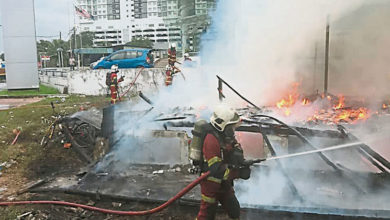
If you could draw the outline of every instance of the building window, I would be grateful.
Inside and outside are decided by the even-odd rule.
[[[111,26],[108,26],[108,29],[113,29],[115,27]]]
[[[154,27],[154,24],[150,24],[147,26],[151,27]]]
[[[96,29],[102,29],[102,27],[100,26],[96,26]]]

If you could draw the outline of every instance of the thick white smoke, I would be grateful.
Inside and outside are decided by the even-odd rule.
[[[334,0],[322,0],[318,1],[304,0],[293,1],[273,0],[248,0],[242,1],[224,0],[218,2],[217,8],[214,14],[211,30],[205,37],[201,55],[202,63],[209,75],[219,74],[239,90],[243,92],[249,99],[260,105],[274,103],[292,83],[301,80],[297,77],[301,61],[308,59],[308,55],[312,52],[315,43],[319,36],[325,35],[325,29],[328,16],[330,22],[361,5],[361,0],[340,1]]]
[[[131,120],[119,122],[120,131],[125,135],[132,133],[131,129],[137,129],[137,135],[142,136],[147,129],[155,129],[155,125],[152,121],[157,112],[168,112],[176,106],[192,106],[196,108],[207,106],[211,109],[218,103],[217,82],[215,75],[219,75],[252,101],[259,105],[266,105],[274,103],[281,97],[290,86],[292,82],[306,80],[305,76],[310,75],[311,66],[305,65],[310,62],[315,43],[324,36],[328,16],[331,24],[362,5],[364,0],[350,0],[346,1],[334,0],[297,0],[293,1],[279,0],[220,0],[217,5],[216,11],[212,13],[212,24],[208,32],[203,38],[200,60],[195,68],[182,68],[185,77],[177,74],[171,87],[164,87],[154,96],[147,94],[154,103],[154,112],[137,122]],[[281,201],[284,197],[288,183],[279,170],[272,170],[267,173],[254,172],[251,180],[237,185],[240,201],[247,204],[274,205]],[[332,194],[339,202],[344,200],[337,192],[326,192],[333,189],[332,184],[319,190],[314,187],[321,181],[313,182],[306,181],[318,176],[312,175],[297,177],[304,189],[306,184],[308,190],[299,192],[309,197],[312,191]],[[117,154],[125,155],[137,150],[137,146],[129,142],[118,147]],[[224,92],[227,97],[226,101],[238,107],[242,106],[242,101],[233,94],[229,92],[225,85]],[[303,164],[299,162],[294,164],[298,167]],[[290,201],[297,202],[294,197],[285,203]],[[261,182],[263,188],[258,188]]]

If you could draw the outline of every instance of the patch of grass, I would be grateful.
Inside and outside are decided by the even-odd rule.
[[[77,156],[72,150],[64,149],[61,144],[43,147],[39,144],[41,140],[54,118],[52,118],[53,112],[51,108],[50,102],[54,103],[56,112],[65,115],[73,114],[75,112],[92,107],[100,108],[109,104],[110,99],[102,96],[71,96],[64,98],[48,98],[44,99],[39,102],[11,109],[0,111],[0,163],[13,160],[17,162],[10,167],[2,170],[3,174],[0,179],[0,186],[7,187],[10,191],[18,189],[28,182],[48,175],[54,171],[60,171],[69,167]],[[21,133],[16,144],[11,146],[12,140],[16,137],[12,130],[19,127],[22,129]]]
[[[59,91],[55,88],[47,86],[41,84],[39,88],[39,90],[35,89],[27,90],[15,90],[7,91],[9,90],[0,91],[0,95],[17,96],[31,96],[35,95],[54,94],[59,94]]]

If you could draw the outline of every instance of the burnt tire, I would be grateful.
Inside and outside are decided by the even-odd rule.
[[[93,146],[95,143],[96,134],[96,130],[94,127],[87,123],[82,123],[75,126],[72,131],[72,134],[75,140],[80,146],[85,147]]]

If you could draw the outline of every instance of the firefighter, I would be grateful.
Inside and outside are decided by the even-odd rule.
[[[168,64],[166,67],[165,85],[168,86],[172,85],[173,77],[175,73],[181,72],[181,70],[175,66],[175,63],[177,63],[176,56],[176,44],[174,43],[173,42],[168,50]]]
[[[192,60],[187,52],[186,54],[185,52],[184,57],[184,61],[192,61]]]
[[[213,131],[209,132],[204,139],[202,152],[204,160],[202,167],[202,172],[210,171],[209,177],[205,180],[201,182],[201,201],[200,210],[196,219],[199,220],[207,220],[216,218],[215,217],[219,201],[231,219],[239,219],[240,213],[240,205],[235,195],[233,187],[233,180],[238,178],[249,179],[250,175],[250,168],[246,167],[236,166],[244,160],[242,148],[235,138],[234,132],[236,127],[240,124],[240,117],[234,110],[226,107],[220,107],[214,111],[210,119],[210,123]]]
[[[174,66],[177,61],[176,60],[176,44],[174,43],[172,43],[170,48],[168,50],[168,63],[170,66]]]
[[[111,104],[116,104],[117,100],[120,98],[118,94],[118,83],[122,82],[124,80],[124,76],[122,76],[118,81],[117,76],[118,78],[117,73],[119,72],[118,67],[117,65],[112,65],[111,67],[110,84],[111,100]]]
[[[172,85],[173,75],[173,68],[168,64],[166,67],[165,83],[166,86],[168,86]]]

